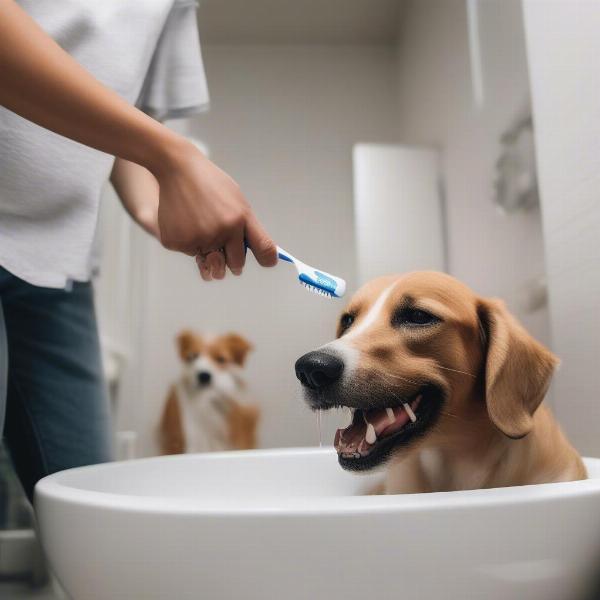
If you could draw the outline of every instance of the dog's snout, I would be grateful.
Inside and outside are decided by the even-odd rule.
[[[295,364],[296,375],[300,382],[305,386],[312,389],[320,389],[332,384],[340,378],[344,368],[344,364],[342,360],[329,353],[318,351],[312,351],[299,358]]]
[[[211,381],[212,377],[210,372],[205,371],[201,371],[197,373],[197,380],[200,385],[208,385]]]

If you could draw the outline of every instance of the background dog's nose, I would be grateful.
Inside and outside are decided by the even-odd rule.
[[[312,389],[317,389],[325,387],[337,381],[343,372],[344,366],[343,361],[331,354],[319,351],[313,351],[304,355],[297,360],[295,364],[295,369],[297,377],[303,385]]]
[[[210,383],[212,377],[210,373],[205,371],[202,371],[197,374],[197,380],[200,385],[206,385]]]

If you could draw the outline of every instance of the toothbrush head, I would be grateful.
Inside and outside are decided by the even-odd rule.
[[[281,247],[277,247],[278,257],[282,260],[293,264],[298,272],[298,279],[303,286],[310,291],[319,295],[331,298],[341,298],[344,294],[346,290],[346,282],[340,278],[325,272],[319,271],[297,259]]]
[[[330,298],[339,298],[344,295],[346,288],[346,282],[342,279],[327,273],[311,269],[309,272],[305,271],[301,271],[298,278],[301,284],[307,289],[314,293]]]

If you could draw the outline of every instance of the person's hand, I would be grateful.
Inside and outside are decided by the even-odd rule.
[[[275,244],[259,222],[235,181],[210,161],[191,143],[183,142],[169,161],[154,173],[160,188],[158,219],[161,243],[167,248],[196,256],[201,275],[206,280],[224,278],[227,266],[235,276],[241,274],[245,261],[245,242],[250,248],[259,264],[266,267],[276,265],[277,255]]]

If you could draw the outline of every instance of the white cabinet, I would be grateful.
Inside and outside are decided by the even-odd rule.
[[[381,275],[428,269],[445,271],[445,242],[443,209],[439,181],[438,153],[434,150],[396,145],[359,144],[354,147],[354,199],[358,276],[359,284]]]

